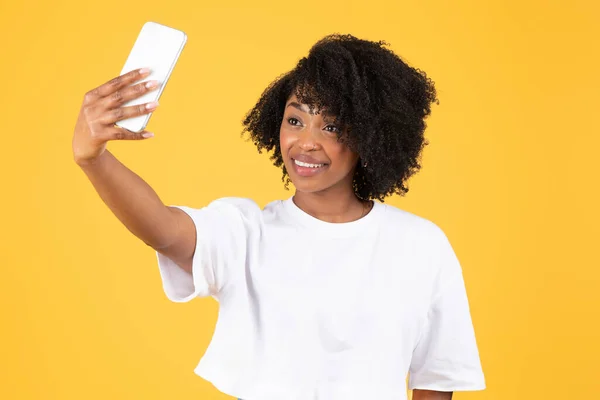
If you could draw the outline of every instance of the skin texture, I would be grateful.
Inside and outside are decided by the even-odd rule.
[[[296,190],[293,201],[306,212],[315,217],[328,222],[347,222],[355,220],[363,216],[373,203],[361,200],[356,196],[352,188],[352,181],[358,158],[358,154],[354,152],[344,144],[337,139],[340,129],[326,114],[310,112],[309,107],[305,104],[301,104],[296,96],[292,95],[286,104],[280,130],[280,139],[283,161]],[[313,157],[320,163],[326,164],[316,176],[305,177],[296,173],[293,159],[302,155]]]
[[[113,125],[117,121],[151,112],[156,109],[157,104],[121,107],[126,101],[139,97],[148,91],[156,89],[156,85],[148,87],[144,84],[131,85],[147,76],[149,71],[137,70],[112,79],[104,84],[87,92],[83,101],[75,127],[72,143],[74,160],[86,175],[103,201],[115,215],[132,233],[149,246],[171,258],[185,270],[191,273],[192,260],[196,239],[195,227],[191,219],[182,210],[167,207],[152,188],[141,178],[116,159],[105,147],[110,140],[142,140],[153,137],[145,132],[134,133]]]

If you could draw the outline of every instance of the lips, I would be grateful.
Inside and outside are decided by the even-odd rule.
[[[298,160],[293,160],[296,165],[301,167],[310,168],[320,168],[326,165],[322,163],[320,164],[318,164],[306,163]]]
[[[295,172],[298,176],[305,177],[312,177],[321,173],[327,168],[329,164],[318,159],[304,154],[299,154],[291,158],[293,167]]]
[[[327,164],[326,162],[313,157],[305,154],[297,154],[299,155],[292,156],[291,159],[294,160],[309,164]]]

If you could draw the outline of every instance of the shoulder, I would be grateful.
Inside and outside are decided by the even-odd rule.
[[[208,211],[213,211],[217,213],[226,214],[232,217],[240,217],[244,220],[257,221],[262,218],[262,210],[258,204],[253,200],[249,198],[239,197],[223,197],[214,200],[208,204],[205,208]]]
[[[220,207],[231,208],[235,208],[245,212],[253,212],[260,209],[259,205],[253,200],[249,198],[239,197],[224,197],[213,200],[209,203],[207,207],[216,208]]]
[[[385,208],[385,214],[381,222],[385,230],[390,230],[398,234],[410,237],[415,244],[419,243],[429,246],[443,244],[447,239],[446,234],[440,226],[432,220],[392,205],[388,204],[381,205]]]
[[[390,205],[386,205],[386,217],[384,221],[386,231],[396,243],[404,243],[408,248],[402,248],[422,261],[423,270],[432,279],[440,279],[444,281],[456,281],[455,277],[460,277],[461,267],[452,245],[445,231],[435,222],[426,218]]]
[[[381,204],[385,209],[385,216],[383,219],[383,223],[389,226],[409,230],[413,232],[421,232],[428,234],[439,235],[442,229],[433,221],[424,217],[400,208],[389,204]]]

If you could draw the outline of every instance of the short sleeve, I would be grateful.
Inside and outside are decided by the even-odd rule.
[[[480,360],[461,266],[446,235],[437,227],[433,258],[437,271],[432,301],[425,326],[414,350],[410,366],[409,389],[418,389],[449,392],[483,390],[486,386]]]
[[[196,245],[192,263],[192,275],[185,271],[172,260],[157,251],[158,264],[164,292],[169,300],[176,302],[187,302],[196,297],[218,296],[225,286],[235,278],[236,274],[242,274],[245,263],[249,242],[255,231],[260,229],[260,209],[252,200],[237,198],[224,198],[213,201],[205,207],[198,209],[182,206],[174,206],[185,212],[192,220],[196,229]]]

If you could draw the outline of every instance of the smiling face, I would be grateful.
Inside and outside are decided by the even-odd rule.
[[[308,106],[300,103],[296,96],[292,95],[286,103],[284,114],[280,129],[280,145],[284,164],[291,180],[298,191],[310,193],[344,190],[352,190],[353,175],[358,159],[358,154],[354,152],[338,139],[341,129],[334,124],[334,118],[327,115],[326,111],[311,113]]]

